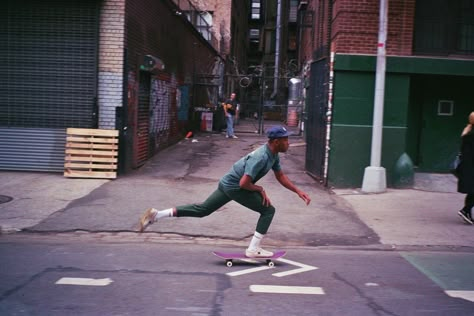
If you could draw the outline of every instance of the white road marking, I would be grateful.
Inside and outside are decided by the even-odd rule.
[[[280,258],[275,260],[282,262],[299,267],[299,268],[287,271],[276,273],[272,276],[281,277],[301,273],[317,269],[319,268],[286,259]],[[226,273],[226,275],[231,276],[238,276],[251,273],[272,269],[274,267],[263,266],[259,267],[251,268],[233,272]],[[242,261],[252,262],[256,262],[256,260],[246,259]]]
[[[379,284],[370,282],[366,283],[365,282],[365,286],[373,286],[371,287],[379,286]]]
[[[54,284],[65,285],[73,285],[92,286],[106,286],[113,282],[114,281],[109,278],[102,279],[82,278],[72,278],[64,277],[60,279]]]
[[[449,290],[444,292],[451,297],[461,298],[469,301],[474,302],[474,291],[463,291]]]
[[[262,293],[290,294],[304,294],[321,295],[325,294],[324,290],[320,287],[313,287],[291,286],[285,286],[263,285],[252,285],[249,287],[251,292]]]
[[[246,269],[238,271],[226,273],[229,276],[237,276],[246,274],[250,273],[257,272],[269,269],[273,269],[271,267],[265,266],[261,266],[263,267],[258,267]]]
[[[299,273],[301,273],[313,270],[318,269],[318,267],[316,267],[304,264],[286,259],[282,258],[277,259],[277,260],[282,262],[300,267],[300,268],[287,271],[273,274],[273,276],[280,277],[282,277]]]

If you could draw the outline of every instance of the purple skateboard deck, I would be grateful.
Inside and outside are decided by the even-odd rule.
[[[273,267],[274,266],[273,259],[277,259],[284,256],[286,253],[286,251],[278,251],[274,252],[273,256],[269,257],[265,257],[251,258],[246,256],[245,253],[240,252],[232,253],[221,252],[215,251],[213,254],[225,260],[228,267],[231,267],[233,263],[232,260],[236,259],[237,260],[265,260],[267,264],[271,267]]]

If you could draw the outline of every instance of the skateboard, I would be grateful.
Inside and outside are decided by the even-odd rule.
[[[260,260],[265,261],[268,266],[270,267],[274,267],[274,263],[273,260],[282,257],[286,254],[286,251],[278,251],[274,252],[273,256],[268,257],[264,257],[252,258],[246,256],[245,253],[238,252],[232,253],[230,253],[214,251],[213,254],[220,258],[224,259],[228,267],[232,267],[233,263],[233,260]]]

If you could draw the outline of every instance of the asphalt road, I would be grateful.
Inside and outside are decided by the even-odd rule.
[[[288,248],[286,256],[271,269],[263,263],[237,262],[230,268],[220,259],[210,253],[215,250],[235,250],[244,248],[229,244],[213,244],[212,240],[205,242],[174,241],[144,242],[142,237],[132,235],[125,237],[117,235],[75,234],[66,235],[17,234],[0,238],[0,315],[254,315],[474,315],[474,303],[464,299],[450,297],[474,290],[474,253],[416,250],[403,252],[387,250],[300,247]]]

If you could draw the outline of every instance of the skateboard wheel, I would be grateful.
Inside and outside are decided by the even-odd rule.
[[[267,263],[270,268],[273,268],[274,266],[274,262],[273,262],[270,260],[268,260]]]
[[[227,260],[226,263],[227,267],[232,267],[233,263],[231,260]]]

